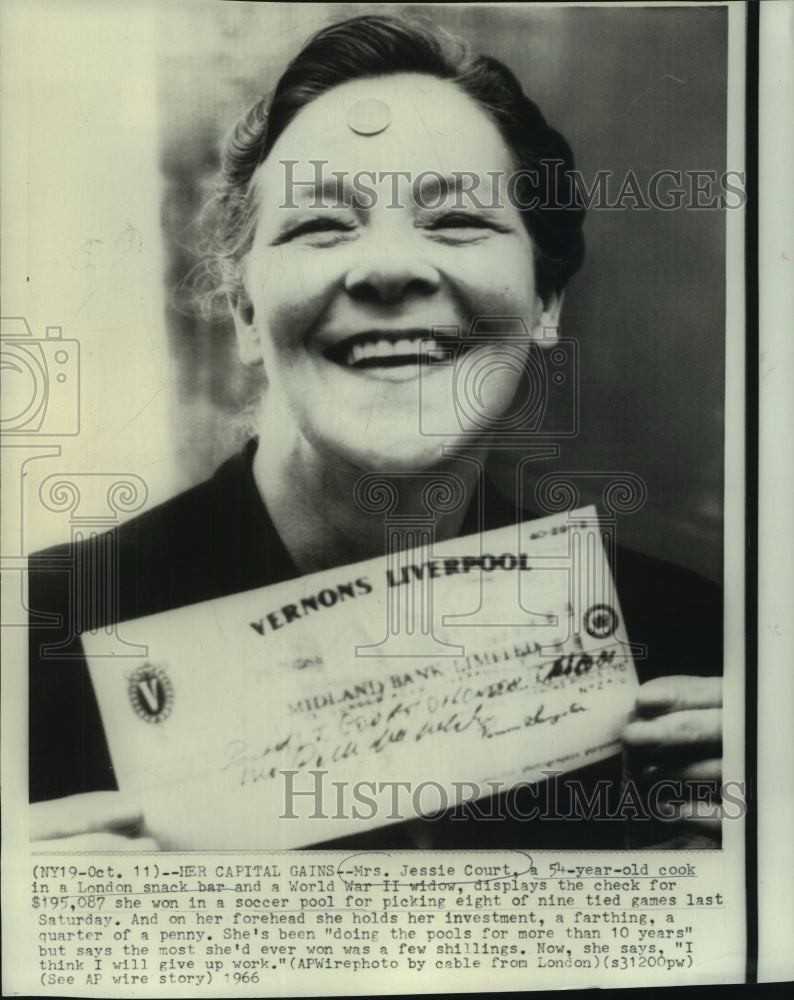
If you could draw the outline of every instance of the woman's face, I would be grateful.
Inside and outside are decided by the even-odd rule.
[[[490,425],[509,410],[532,337],[541,337],[556,325],[559,302],[542,303],[535,289],[532,243],[517,209],[508,202],[511,155],[492,120],[456,86],[427,75],[402,74],[342,84],[311,102],[288,126],[255,176],[260,201],[254,244],[244,263],[244,284],[250,301],[234,309],[243,360],[263,361],[268,381],[263,418],[270,436],[278,425],[285,447],[303,446],[366,470],[395,471],[433,467],[441,458],[442,445],[464,447],[485,443]],[[466,338],[475,319],[509,318],[507,337],[492,336],[454,355],[452,336]],[[437,179],[457,176],[477,197],[451,187],[445,194]],[[516,316],[523,319],[527,332],[516,335]]]

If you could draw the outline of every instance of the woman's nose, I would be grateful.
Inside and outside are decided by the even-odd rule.
[[[382,244],[376,247],[368,246],[357,263],[351,267],[346,277],[345,288],[350,296],[360,301],[381,304],[393,304],[413,296],[422,297],[434,294],[440,286],[440,275],[433,265],[418,258],[414,248],[401,248],[397,245]]]

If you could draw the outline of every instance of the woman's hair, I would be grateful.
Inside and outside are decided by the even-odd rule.
[[[495,123],[513,155],[515,170],[524,172],[517,179],[514,198],[535,247],[537,289],[542,298],[561,290],[583,261],[584,243],[581,231],[584,212],[570,178],[574,158],[566,140],[546,122],[536,104],[527,98],[512,71],[492,57],[472,55],[462,43],[453,41],[417,23],[387,16],[365,15],[331,25],[315,34],[285,69],[271,97],[258,100],[228,134],[222,152],[219,186],[204,215],[211,227],[205,252],[203,282],[209,300],[236,301],[242,290],[240,263],[253,244],[258,207],[253,176],[287,126],[315,98],[343,83],[358,79],[402,73],[426,74],[453,83],[476,102]]]

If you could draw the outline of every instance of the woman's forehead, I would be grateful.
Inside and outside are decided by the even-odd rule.
[[[438,171],[444,174],[464,171],[482,173],[508,169],[512,156],[492,119],[482,107],[451,82],[422,74],[397,74],[351,81],[325,92],[300,111],[278,139],[261,169],[260,182],[268,187],[283,172],[278,168],[287,160],[295,163],[291,176],[316,176],[312,161],[323,160],[325,172],[388,171]]]

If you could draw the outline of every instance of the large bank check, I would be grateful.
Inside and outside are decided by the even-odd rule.
[[[589,508],[437,544],[416,534],[418,545],[383,557],[123,624],[124,639],[148,647],[146,659],[94,657],[94,636],[82,637],[120,788],[138,797],[150,829],[164,849],[249,849],[305,846],[428,813],[599,760],[619,750],[618,736],[635,696],[637,680],[595,510]]]

